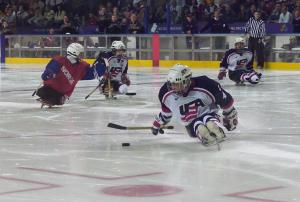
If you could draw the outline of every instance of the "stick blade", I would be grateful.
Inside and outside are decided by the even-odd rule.
[[[133,96],[137,94],[134,92],[129,92],[124,95],[130,96]]]
[[[112,123],[108,123],[107,127],[109,127],[122,130],[126,130],[127,128],[127,127]]]

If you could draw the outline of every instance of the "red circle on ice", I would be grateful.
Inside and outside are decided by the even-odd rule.
[[[151,197],[169,195],[175,194],[180,192],[184,190],[183,189],[171,186],[161,185],[120,185],[122,186],[117,186],[107,187],[101,190],[105,194],[117,196],[137,197]]]

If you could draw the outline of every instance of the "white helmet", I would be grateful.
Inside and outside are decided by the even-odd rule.
[[[238,43],[245,43],[245,40],[241,37],[237,37],[235,40],[235,44]]]
[[[111,47],[112,50],[124,50],[125,52],[126,48],[123,42],[121,41],[113,41]]]
[[[79,55],[84,52],[84,48],[81,44],[77,43],[71,43],[67,48],[67,55],[69,55],[75,58],[78,58]]]
[[[189,87],[191,78],[192,77],[192,73],[188,66],[180,64],[176,64],[170,69],[167,78],[167,82],[168,80],[169,84],[176,83],[182,84],[183,88],[182,90],[186,90]]]

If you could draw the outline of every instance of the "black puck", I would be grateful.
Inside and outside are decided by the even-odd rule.
[[[123,147],[130,146],[130,143],[122,143],[122,145]]]

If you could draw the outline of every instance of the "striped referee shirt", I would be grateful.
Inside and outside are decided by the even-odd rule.
[[[248,21],[245,28],[245,33],[249,33],[250,35],[250,37],[257,38],[263,38],[266,34],[265,28],[265,24],[263,20],[259,19],[260,20],[257,20],[253,17],[251,17]]]

